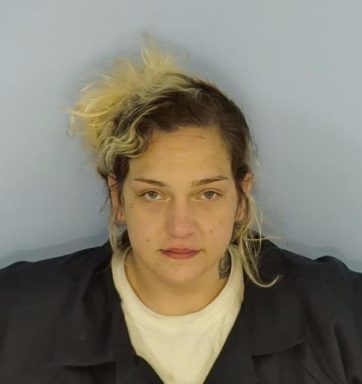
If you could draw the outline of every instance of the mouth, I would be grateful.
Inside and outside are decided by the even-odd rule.
[[[185,249],[175,248],[170,248],[172,249],[161,250],[161,253],[166,256],[170,258],[180,260],[187,259],[191,258],[196,255],[199,251],[194,249],[190,249],[184,248]]]

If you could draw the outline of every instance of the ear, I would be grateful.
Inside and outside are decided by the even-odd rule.
[[[108,190],[109,188],[111,203],[111,214],[115,222],[120,222],[125,221],[125,217],[123,208],[119,198],[119,193],[117,187],[117,182],[115,176],[111,173],[107,178]]]
[[[240,184],[239,184],[244,193],[247,197],[250,193],[252,186],[254,176],[251,172],[247,172],[244,177]],[[240,203],[238,206],[237,213],[235,219],[235,221],[241,221],[244,216],[245,206],[245,197]]]

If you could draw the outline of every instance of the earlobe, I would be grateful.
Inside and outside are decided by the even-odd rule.
[[[235,222],[240,222],[242,219],[244,215],[244,198],[239,205],[238,206],[238,207],[235,218]]]

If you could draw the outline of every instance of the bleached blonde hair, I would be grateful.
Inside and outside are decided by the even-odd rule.
[[[228,251],[241,259],[244,272],[251,281],[261,287],[268,287],[274,284],[277,278],[267,283],[263,282],[259,274],[258,265],[258,257],[263,239],[256,204],[252,194],[244,194],[240,184],[247,172],[252,172],[252,165],[256,160],[255,148],[250,131],[243,114],[237,105],[211,82],[187,73],[178,66],[175,56],[164,52],[153,44],[142,48],[141,53],[142,63],[123,57],[116,59],[109,73],[101,75],[99,80],[89,84],[81,90],[80,98],[70,110],[70,122],[69,131],[73,136],[76,132],[84,138],[84,142],[95,158],[97,171],[104,180],[111,201],[111,191],[107,182],[108,176],[112,175],[119,198],[123,202],[123,184],[129,169],[129,159],[136,158],[146,151],[152,134],[154,130],[172,132],[181,127],[194,126],[217,130],[226,145],[231,162],[231,166],[239,201],[243,202],[244,212],[242,222],[235,222]],[[109,238],[114,254],[127,253],[131,247],[127,230],[122,231],[115,219],[116,215],[111,215],[108,224]]]

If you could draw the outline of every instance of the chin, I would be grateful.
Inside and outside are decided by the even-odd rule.
[[[191,270],[187,268],[183,268],[181,265],[180,267],[176,267],[171,270],[167,271],[163,271],[162,276],[158,270],[158,274],[162,279],[162,280],[166,281],[171,284],[180,284],[191,283],[196,281],[200,278],[202,277],[204,271],[202,270]]]

